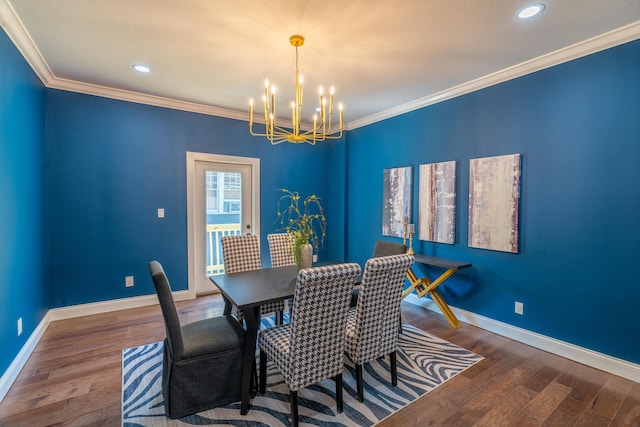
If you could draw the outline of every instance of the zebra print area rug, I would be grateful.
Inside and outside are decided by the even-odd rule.
[[[398,387],[391,386],[388,357],[364,365],[364,380],[365,402],[361,403],[357,400],[354,365],[345,357],[345,369],[343,374],[344,392],[344,413],[336,414],[334,401],[335,383],[330,379],[298,391],[300,425],[329,426],[372,426],[481,360],[480,356],[407,324],[403,324],[403,331],[399,339],[399,350],[397,355]],[[161,375],[163,342],[123,350],[122,427],[155,426],[215,425],[236,426],[290,426],[290,406],[288,402],[289,391],[274,363],[268,363],[268,384],[266,395],[257,394],[251,402],[251,409],[246,416],[240,415],[239,402],[176,420],[166,419],[161,388]],[[267,319],[263,319],[263,328],[272,326]]]

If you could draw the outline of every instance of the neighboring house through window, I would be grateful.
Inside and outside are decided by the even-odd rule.
[[[236,213],[240,213],[241,177],[240,173],[219,172],[206,171],[206,182],[207,214]]]

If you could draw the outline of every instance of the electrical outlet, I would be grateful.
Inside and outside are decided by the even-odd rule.
[[[165,212],[164,208],[158,208],[157,215],[158,213],[158,218],[164,218],[165,216]]]
[[[521,315],[523,315],[523,303],[521,302],[516,301],[515,304],[515,313]]]
[[[125,283],[126,287],[130,287],[134,286],[134,276],[126,276],[125,281]]]
[[[22,317],[20,317],[17,321],[17,334],[19,337],[22,333],[23,328],[22,321]]]
[[[318,256],[319,255],[315,254],[314,253],[312,261],[315,262],[319,261],[318,260]]]

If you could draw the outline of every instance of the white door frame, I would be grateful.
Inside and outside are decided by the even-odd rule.
[[[196,196],[195,191],[195,163],[198,161],[247,165],[251,166],[252,171],[251,175],[252,179],[252,192],[251,196],[253,201],[251,214],[252,222],[252,233],[260,236],[260,159],[247,157],[223,155],[207,153],[192,152],[186,151],[187,197],[187,228],[188,250],[188,299],[196,299],[195,255],[196,250],[194,237],[195,229],[195,200]]]

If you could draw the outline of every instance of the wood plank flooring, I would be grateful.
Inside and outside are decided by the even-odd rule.
[[[599,427],[640,426],[640,384],[588,367],[465,324],[460,329],[452,329],[441,315],[407,303],[403,303],[403,316],[407,322],[484,356],[484,360],[379,424],[379,427],[408,426],[499,426],[595,426]],[[122,349],[162,340],[165,334],[159,305],[52,322],[0,406],[0,427],[77,426],[121,426],[121,355]],[[222,314],[223,304],[220,295],[212,295],[177,303],[182,323]]]

